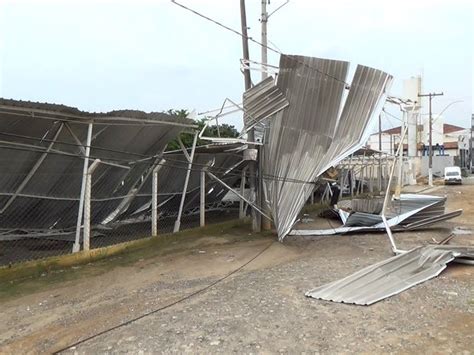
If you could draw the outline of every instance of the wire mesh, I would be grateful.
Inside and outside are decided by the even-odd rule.
[[[88,246],[92,249],[151,236],[152,171],[158,168],[158,235],[172,231],[180,209],[182,210],[181,230],[199,225],[200,192],[200,170],[206,167],[233,186],[240,180],[239,164],[242,160],[242,153],[218,148],[198,148],[193,164],[189,166],[186,155],[182,152],[163,153],[168,142],[190,124],[189,120],[177,119],[161,113],[146,114],[136,111],[118,111],[107,114],[90,114],[62,106],[5,100],[0,99],[0,265],[71,253]],[[205,183],[207,219],[208,223],[236,216],[238,212],[235,202],[225,200],[227,189],[208,178]],[[90,195],[85,188],[86,173],[97,159],[98,166],[90,175]],[[84,226],[84,211],[90,212],[90,234],[88,239]],[[189,183],[182,201],[184,183],[189,170]]]
[[[206,167],[230,186],[239,187],[242,165],[235,167],[242,159],[241,155],[230,153],[197,153],[190,170],[188,187],[182,202],[183,188],[188,169],[188,162],[184,154],[175,152],[171,154],[164,154],[166,161],[161,159],[154,165],[148,161],[136,164],[133,168],[142,174],[130,174],[130,170],[99,164],[91,176],[90,211],[91,228],[90,249],[98,248],[149,237],[152,231],[152,170],[158,166],[157,223],[158,235],[172,232],[182,204],[181,230],[200,226],[200,198],[201,170]],[[76,159],[70,166],[67,173],[59,172],[50,166],[44,166],[38,169],[31,180],[20,190],[18,188],[28,175],[29,169],[18,173],[17,165],[8,160],[8,154],[2,154],[0,179],[1,184],[0,207],[3,211],[0,215],[0,265],[71,253],[75,242],[83,173],[83,159]],[[238,200],[222,185],[208,177],[205,180],[205,215],[207,224],[239,217]],[[84,230],[82,221],[79,236],[80,250],[84,248]],[[26,166],[34,165],[37,157],[20,161]]]

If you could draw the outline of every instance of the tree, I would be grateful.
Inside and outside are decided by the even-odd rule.
[[[220,124],[219,127],[220,136],[224,138],[235,138],[239,136],[239,132],[233,125],[225,124]],[[193,133],[184,132],[179,135],[183,143],[186,148],[191,148],[193,143],[194,135]],[[217,137],[218,135],[218,130],[216,125],[211,125],[206,128],[203,134],[204,136]],[[189,113],[185,110],[168,110],[167,113],[173,116],[186,118]],[[167,146],[166,151],[178,150],[180,146],[177,138],[176,138],[169,142]],[[195,121],[197,125],[200,132],[204,127],[208,118],[204,118]],[[209,144],[209,141],[198,139],[197,146]]]

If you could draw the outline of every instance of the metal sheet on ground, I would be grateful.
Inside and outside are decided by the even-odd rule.
[[[474,260],[474,247],[450,246],[423,246],[409,251],[365,268],[343,279],[318,287],[307,292],[305,296],[323,300],[360,305],[370,305],[384,299],[397,294],[407,289],[437,276],[446,268],[447,264],[457,258]]]

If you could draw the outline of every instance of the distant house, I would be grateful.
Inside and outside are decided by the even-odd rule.
[[[446,123],[442,124],[434,124],[433,125],[433,155],[443,155],[460,156],[460,152],[469,148],[469,142],[470,130],[462,127]],[[394,154],[396,151],[400,142],[401,131],[401,127],[399,126],[382,131],[382,145],[381,150],[387,153]],[[418,133],[417,155],[422,156],[423,154],[427,155],[429,139],[429,133],[427,125],[418,125],[417,129]],[[367,145],[372,149],[379,150],[379,134],[375,133],[369,137]],[[406,155],[408,147],[405,139],[403,146],[404,151]]]

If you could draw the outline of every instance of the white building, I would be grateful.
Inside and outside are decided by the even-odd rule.
[[[433,155],[443,155],[443,146],[444,148],[444,155],[456,156],[460,156],[460,149],[468,149],[470,133],[469,129],[447,123],[443,123],[442,117],[433,117],[433,130],[432,134],[433,150]],[[382,144],[381,151],[394,155],[400,143],[401,127],[400,126],[382,131],[381,137]],[[417,130],[417,149],[416,156],[422,156],[425,148],[425,155],[427,155],[429,139],[429,126],[425,121],[425,125],[418,125]],[[375,133],[369,137],[367,144],[368,147],[375,150],[379,150],[379,134]],[[407,155],[407,139],[404,140],[404,154]]]

